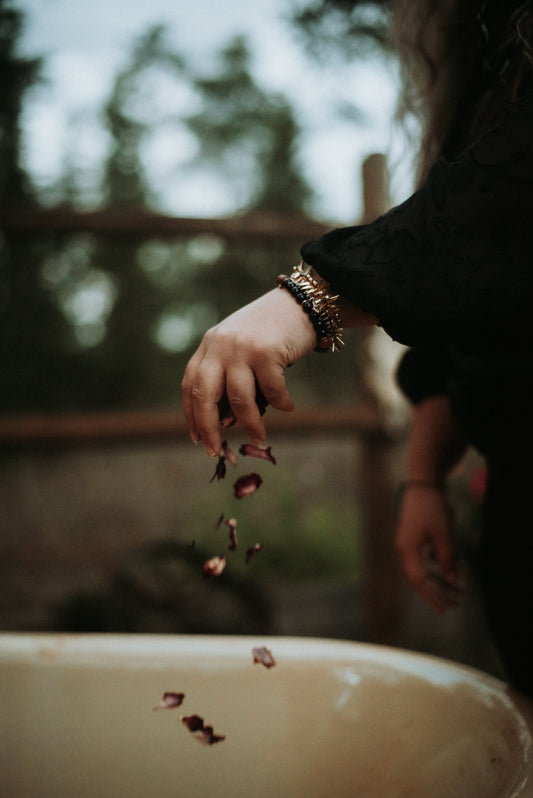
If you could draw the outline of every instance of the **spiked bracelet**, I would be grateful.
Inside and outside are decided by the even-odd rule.
[[[278,287],[288,290],[309,317],[316,332],[318,341],[316,351],[321,352],[336,351],[343,345],[341,319],[339,310],[335,303],[339,295],[333,296],[329,293],[329,285],[302,262],[299,266],[294,269],[290,277],[281,274],[277,279]]]

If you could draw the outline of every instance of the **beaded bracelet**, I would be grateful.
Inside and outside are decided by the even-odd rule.
[[[333,296],[328,293],[329,285],[320,278],[312,275],[302,262],[299,266],[295,268],[290,277],[281,274],[277,279],[278,286],[289,291],[310,319],[316,333],[318,341],[315,351],[323,353],[329,351],[336,351],[343,345],[341,319],[339,311],[335,303],[339,296]]]

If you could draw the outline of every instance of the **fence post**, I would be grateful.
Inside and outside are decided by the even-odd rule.
[[[393,645],[400,643],[400,630],[405,594],[404,582],[394,544],[394,530],[397,490],[402,449],[401,443],[389,435],[362,435],[357,481],[364,510],[363,543],[366,568],[363,595],[363,635],[371,642]],[[385,212],[390,207],[388,173],[386,159],[383,154],[372,154],[364,162],[362,168],[362,186],[364,206],[361,223],[368,223]],[[357,350],[358,369],[362,379],[361,390],[363,400],[373,406],[386,425],[386,412],[383,401],[370,378],[370,370],[372,366],[369,348],[371,337],[378,332],[372,328],[366,328],[362,333],[362,341]]]

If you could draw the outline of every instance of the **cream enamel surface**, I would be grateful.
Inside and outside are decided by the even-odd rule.
[[[338,798],[533,798],[533,716],[529,703],[511,694],[506,685],[476,671],[441,660],[383,647],[317,639],[240,637],[0,634],[0,793],[11,798],[46,798],[60,796],[111,798],[191,796],[218,798],[311,798],[334,795]],[[181,715],[200,714],[225,740],[213,746],[202,746],[180,721]],[[185,702],[178,709],[153,712],[165,691],[185,692]],[[252,647],[264,645],[272,651],[278,665],[270,670],[252,661]]]

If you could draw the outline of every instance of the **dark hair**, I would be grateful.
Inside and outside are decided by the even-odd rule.
[[[395,0],[391,30],[394,45],[400,57],[403,87],[399,107],[400,116],[415,115],[421,123],[422,133],[419,162],[419,179],[423,180],[430,166],[440,154],[455,152],[498,121],[506,102],[514,100],[525,86],[531,84],[533,63],[533,0]]]

